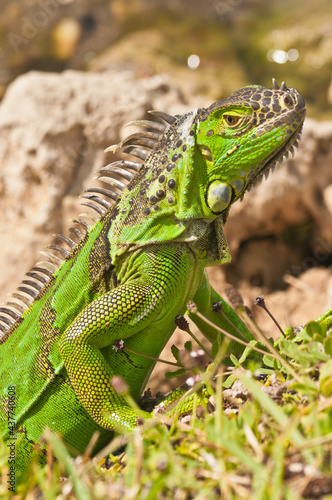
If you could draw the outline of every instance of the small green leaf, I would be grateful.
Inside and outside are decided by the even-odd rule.
[[[305,329],[303,328],[301,331],[297,332],[297,333],[296,337],[293,338],[293,342],[311,341],[311,336],[307,333]]]
[[[263,358],[263,362],[266,366],[274,369],[278,369],[279,368],[279,364],[277,360],[276,359],[271,357],[267,355],[264,355]]]
[[[325,397],[330,397],[332,394],[332,376],[329,377],[324,379],[320,384],[320,389],[322,393]]]
[[[291,358],[298,360],[300,356],[300,350],[298,345],[291,341],[287,340],[281,340],[279,344],[280,351],[284,354]]]
[[[234,366],[237,367],[239,366],[239,361],[237,357],[235,355],[231,354],[230,353],[229,357]]]
[[[316,333],[315,333],[313,337],[313,341],[323,343],[324,341],[324,335]]]
[[[170,379],[178,377],[184,375],[186,373],[186,369],[184,368],[182,368],[173,372],[165,372],[167,373],[165,375],[167,379]]]
[[[192,352],[193,348],[192,350],[192,342],[190,341],[186,341],[188,342],[185,342],[184,346],[187,351]]]
[[[291,358],[300,363],[304,366],[309,366],[307,365],[314,364],[320,360],[326,360],[322,358],[322,353],[318,350],[317,346],[313,348],[312,344],[318,344],[316,343],[310,343],[307,347],[303,345],[298,345],[291,341],[285,340],[280,341],[280,348],[281,352]],[[309,346],[311,346],[311,353],[310,350]]]
[[[227,389],[231,387],[235,380],[237,380],[237,377],[233,376],[235,375],[232,375],[228,376],[226,380],[223,383],[223,387]]]
[[[257,341],[255,340],[251,340],[249,343],[249,344],[244,350],[239,360],[240,365],[241,364],[245,361],[252,351],[252,347],[250,346],[255,346],[257,345]]]
[[[321,334],[322,332],[320,324],[315,321],[309,321],[305,327],[306,332],[307,332],[310,337],[313,337],[315,333]]]
[[[331,357],[332,353],[332,336],[329,336],[325,339],[324,343],[324,347],[326,354],[330,355]]]
[[[173,344],[171,347],[171,351],[173,355],[177,362],[178,360],[179,362],[179,354],[180,350]]]
[[[292,327],[287,327],[284,331],[285,334],[287,338],[291,338],[290,339],[294,337],[294,328]]]
[[[318,324],[320,324],[321,332],[321,333],[325,338],[328,328],[328,323],[326,322],[322,322]]]
[[[324,347],[322,343],[320,342],[311,342],[308,346],[308,353],[312,354],[313,358],[315,357],[315,359],[312,359],[312,362],[323,361],[327,361],[330,359],[329,358],[324,351]]]
[[[326,363],[322,364],[322,365],[320,369],[319,382],[319,386],[320,390],[323,394],[326,397],[330,397],[332,394],[332,359],[329,359]]]
[[[275,369],[264,368],[260,368],[259,371],[261,374],[272,375],[274,372],[275,374]]]

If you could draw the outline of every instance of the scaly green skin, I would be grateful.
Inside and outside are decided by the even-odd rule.
[[[141,121],[140,125],[150,128],[146,133],[131,136],[117,148],[146,160],[135,175],[130,170],[138,170],[138,165],[125,161],[120,165],[126,169],[119,171],[119,162],[100,170],[101,175],[108,175],[108,182],[123,189],[118,201],[112,205],[91,194],[85,196],[103,214],[68,255],[62,249],[65,259],[43,287],[35,284],[45,278],[45,269],[32,269],[24,289],[41,289],[30,306],[16,319],[13,305],[2,308],[2,323],[11,326],[0,339],[1,431],[7,441],[12,441],[11,417],[15,418],[17,436],[23,437],[16,448],[16,468],[22,471],[26,468],[45,428],[59,432],[74,453],[83,453],[95,429],[101,431],[95,452],[110,439],[112,430],[129,431],[137,424],[138,416],[111,387],[112,375],[121,375],[129,385],[131,394],[137,401],[154,366],[154,361],[132,353],[113,350],[114,342],[123,338],[129,349],[154,357],[158,356],[175,329],[174,317],[185,312],[188,300],[194,300],[201,312],[214,323],[236,335],[236,331],[217,313],[211,310],[212,303],[223,299],[210,287],[204,270],[206,266],[218,265],[230,259],[223,229],[230,206],[296,143],[305,115],[305,103],[296,89],[279,88],[275,82],[272,90],[257,86],[244,87],[228,98],[183,116],[171,117],[164,115],[167,126]],[[223,302],[225,312],[250,340],[250,333],[227,303]],[[216,332],[211,328],[204,327],[203,332],[212,343],[216,338]],[[131,180],[128,186],[121,186],[115,174]],[[239,347],[232,343],[231,349],[234,354],[239,353]],[[16,406],[12,411],[13,392]],[[152,414],[145,412],[144,417],[150,419]],[[118,197],[109,191],[105,196]],[[200,320],[193,318],[200,327]]]

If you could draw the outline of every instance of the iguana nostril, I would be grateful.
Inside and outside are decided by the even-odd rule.
[[[289,94],[285,94],[283,97],[284,103],[288,106],[292,105],[293,103],[293,101]]]

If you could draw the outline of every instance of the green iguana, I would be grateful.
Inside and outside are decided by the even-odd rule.
[[[1,432],[11,452],[10,470],[25,471],[34,453],[45,460],[45,450],[39,439],[46,427],[59,433],[74,453],[83,453],[95,430],[101,431],[95,452],[108,442],[114,429],[121,432],[132,430],[140,417],[112,387],[111,378],[117,374],[126,381],[135,400],[140,397],[154,365],[154,361],[130,352],[114,349],[115,342],[123,339],[130,350],[157,358],[175,329],[175,316],[185,313],[187,301],[194,300],[199,310],[214,323],[236,335],[236,331],[211,307],[213,302],[222,301],[225,314],[251,339],[251,335],[234,311],[209,285],[204,267],[219,265],[231,259],[223,229],[231,205],[253,186],[297,144],[305,116],[305,103],[298,91],[274,80],[272,89],[256,85],[245,87],[206,108],[175,116],[153,111],[159,121],[141,120],[130,123],[145,130],[128,136],[120,145],[110,148],[137,157],[114,162],[100,169],[98,176],[112,187],[88,189],[83,195],[86,204],[100,214],[91,227],[84,219],[75,219],[81,229],[71,228],[79,243],[63,235],[57,235],[63,245],[49,245],[62,259],[56,268],[50,263],[38,264],[30,270],[14,295],[18,301],[5,304],[0,310],[0,378]],[[213,328],[204,326],[204,334],[212,343],[218,335]],[[231,347],[233,353],[239,353],[239,348],[234,342]],[[154,415],[143,411],[145,420]],[[59,261],[57,257],[50,255],[51,262]],[[200,320],[193,316],[193,320],[200,326]]]

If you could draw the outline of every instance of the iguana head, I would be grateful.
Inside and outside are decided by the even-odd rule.
[[[196,143],[201,153],[209,164],[209,179],[205,195],[206,203],[213,213],[220,214],[254,185],[261,181],[263,174],[267,178],[271,168],[298,145],[297,140],[301,131],[306,112],[304,100],[296,89],[286,87],[285,82],[279,87],[273,78],[273,88],[269,89],[259,86],[248,86],[239,90],[226,99],[216,102],[204,111],[197,122]]]
[[[208,108],[200,108],[184,115],[172,116],[158,112],[151,112],[166,123],[142,120],[131,123],[143,127],[148,131],[132,134],[119,145],[109,148],[131,154],[143,162],[120,160],[100,169],[100,178],[123,191],[120,195],[109,192],[106,196],[118,198],[116,209],[112,210],[109,239],[113,242],[114,256],[123,253],[130,246],[140,246],[168,241],[192,241],[201,237],[207,230],[207,226],[217,218],[226,220],[230,206],[265,175],[273,165],[296,146],[305,116],[305,103],[298,91],[283,84],[279,87],[273,79],[273,87],[269,89],[257,85],[244,87],[225,99],[214,103]],[[93,201],[102,204],[95,196]]]

